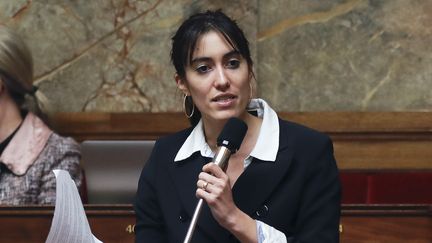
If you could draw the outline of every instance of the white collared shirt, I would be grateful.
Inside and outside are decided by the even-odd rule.
[[[244,160],[244,169],[251,163],[253,158],[261,159],[262,161],[275,162],[279,145],[279,121],[276,113],[263,99],[252,99],[247,108],[250,111],[256,112],[258,117],[263,119],[256,144],[248,157]],[[178,152],[174,160],[176,162],[189,158],[192,154],[198,151],[204,157],[213,158],[215,154],[206,142],[204,134],[202,120],[200,120],[186,140]],[[260,243],[281,242],[279,243],[287,242],[285,235],[281,232],[270,226],[260,221],[256,220],[257,224],[258,242]]]

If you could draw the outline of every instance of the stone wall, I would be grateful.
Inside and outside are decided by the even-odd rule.
[[[31,1],[19,0],[10,1],[2,0],[0,4],[0,22],[15,29],[22,35],[33,51],[36,73],[35,82],[51,101],[55,111],[74,112],[82,111],[135,112],[148,111],[152,112],[181,111],[181,94],[176,88],[173,77],[174,71],[169,59],[170,38],[183,19],[197,11],[220,8],[237,20],[249,38],[254,58],[260,96],[265,98],[279,111],[432,111],[432,5],[432,1],[416,0],[272,0],[211,1],[173,0],[35,0]]]

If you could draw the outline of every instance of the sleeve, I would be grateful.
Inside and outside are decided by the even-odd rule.
[[[258,243],[287,243],[287,241],[286,237],[284,233],[264,223],[258,220],[256,220],[257,228],[257,234]]]
[[[46,159],[46,165],[48,165],[42,176],[41,181],[40,192],[37,198],[38,204],[54,204],[56,195],[56,179],[54,174],[51,170],[58,169],[68,171],[71,177],[79,189],[82,183],[82,173],[80,165],[80,161],[81,157],[79,145],[75,141],[70,138],[63,138],[59,137],[58,143],[50,144],[47,152]]]
[[[333,146],[331,140],[326,135],[326,141],[319,146],[318,152],[310,158],[310,163],[307,172],[299,209],[296,226],[296,235],[292,238],[288,237],[288,242],[320,242],[327,243],[339,242],[339,223],[340,215],[341,189],[338,170],[333,153]]]
[[[159,243],[168,242],[165,232],[165,226],[157,197],[155,181],[157,174],[157,162],[156,158],[158,143],[156,142],[154,149],[141,174],[138,184],[138,187],[134,207],[136,215],[135,236],[135,242],[152,242]]]

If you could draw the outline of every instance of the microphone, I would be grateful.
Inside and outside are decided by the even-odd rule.
[[[219,135],[217,139],[217,145],[219,148],[216,154],[213,159],[213,163],[219,166],[225,172],[227,167],[230,156],[236,152],[239,148],[246,134],[248,128],[245,122],[237,118],[230,118],[227,122]],[[194,212],[189,228],[183,243],[189,243],[191,240],[204,200],[200,198]]]

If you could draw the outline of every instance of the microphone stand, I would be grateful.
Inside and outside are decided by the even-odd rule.
[[[223,146],[221,146],[218,151],[215,158],[214,159],[214,163],[220,167],[225,173],[231,153],[231,152],[227,147]],[[199,215],[201,211],[204,200],[201,197],[198,202],[196,207],[190,224],[185,238],[183,243],[190,243]]]
[[[198,202],[193,215],[191,222],[189,226],[188,231],[185,238],[184,243],[188,243],[191,241],[193,233],[195,229],[196,224],[198,219],[198,217],[201,211],[204,200],[201,197]]]

